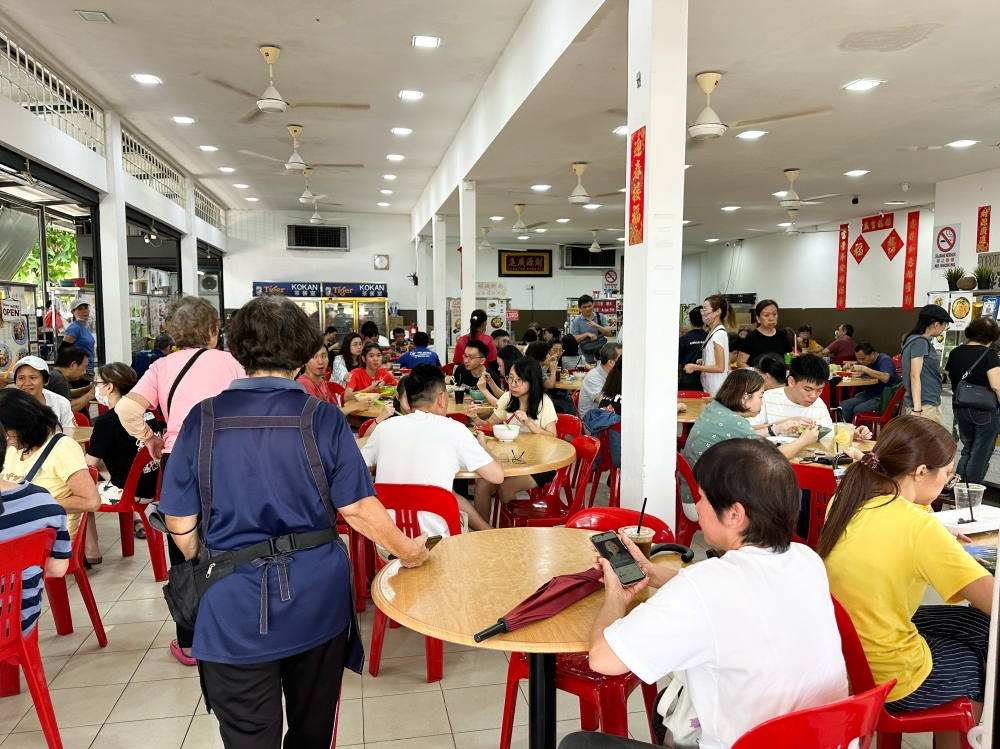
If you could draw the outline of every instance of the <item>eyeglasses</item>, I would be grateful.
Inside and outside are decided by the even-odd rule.
[[[958,474],[954,472],[948,474],[948,479],[944,487],[945,490],[954,488],[957,485],[963,481],[962,477]]]
[[[521,386],[525,384],[525,382],[512,376],[508,376],[507,380],[508,386],[513,387],[517,387]]]
[[[511,450],[511,456],[509,457],[502,455],[498,457],[498,460],[503,463],[524,464],[526,463],[524,456],[525,456],[524,450],[519,456],[515,454],[514,450]]]
[[[462,355],[464,360],[470,360],[483,359],[482,355],[478,354],[470,354],[466,353]]]

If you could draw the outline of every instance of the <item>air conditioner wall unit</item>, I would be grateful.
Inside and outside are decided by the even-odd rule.
[[[286,249],[303,251],[350,251],[349,226],[317,225],[302,225],[288,224],[286,228],[287,241]]]
[[[218,294],[220,291],[220,283],[219,276],[214,274],[199,275],[199,292],[202,294]]]
[[[588,245],[564,245],[560,247],[561,269],[616,269],[616,248],[610,247],[598,253],[591,253]]]

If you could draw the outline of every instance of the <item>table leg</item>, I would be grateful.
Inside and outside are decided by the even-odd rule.
[[[529,662],[529,749],[556,749],[556,654],[545,654],[529,653],[527,657]]]

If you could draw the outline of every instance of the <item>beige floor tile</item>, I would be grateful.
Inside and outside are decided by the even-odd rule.
[[[5,736],[11,732],[32,706],[32,699],[26,688],[22,687],[21,694],[0,698],[0,736]]]
[[[500,728],[489,729],[469,732],[454,733],[454,738],[456,749],[497,749],[500,738]],[[512,733],[511,749],[526,749],[528,745],[528,737],[527,724],[515,726]]]
[[[67,728],[60,725],[60,737],[64,749],[89,749],[95,737],[100,729],[99,725]],[[4,749],[49,749],[43,734],[40,730],[24,733],[12,734],[4,740],[0,740],[0,746]]]
[[[92,627],[93,624],[88,611],[83,603],[72,603],[73,599],[71,596],[70,614],[74,629],[81,626],[86,627]],[[55,623],[50,609],[45,615],[39,617],[39,632],[55,632]],[[103,622],[106,622],[105,617],[115,604],[114,600],[113,601],[97,602],[97,608]]]
[[[172,619],[164,622],[156,636],[151,646],[154,648],[168,648],[172,640],[176,639],[176,625]]]
[[[92,591],[97,602],[113,602],[117,601],[130,585],[124,582],[115,583],[111,582],[93,582],[91,586]],[[74,588],[74,592],[70,594],[70,601],[82,600],[78,592]]]
[[[151,621],[162,622],[170,615],[165,601],[162,597],[156,598],[126,600],[122,599],[115,603],[107,614],[102,616],[105,625],[139,622],[147,622]]]
[[[556,727],[556,738],[557,744],[562,741],[563,738],[569,734],[581,730],[580,725],[578,720],[558,720]],[[519,749],[516,745],[512,743],[512,749]],[[521,746],[527,748],[527,741]]]
[[[62,669],[69,660],[70,656],[57,656],[47,657],[43,656],[43,668],[46,678],[46,683],[51,687],[53,681],[58,675]],[[27,692],[28,688],[23,669],[19,669],[20,684],[22,693]],[[0,737],[4,734],[0,729]]]
[[[505,688],[502,684],[443,691],[453,732],[466,732],[490,728],[500,728],[502,721],[503,707]],[[528,719],[527,703],[519,693],[514,725],[526,724]]]
[[[162,625],[162,622],[142,622],[138,623],[115,624],[111,625],[105,624],[105,630],[108,641],[106,648],[101,648],[98,643],[96,637],[92,632],[82,645],[79,651],[83,653],[106,652],[116,652],[132,650],[147,650],[157,635]]]
[[[58,635],[54,631],[47,632],[40,629],[38,637],[39,649],[43,657],[58,656],[70,656],[74,654],[93,632],[92,628],[78,626],[68,635]]]
[[[337,747],[363,744],[364,738],[364,713],[363,702],[360,698],[351,700],[342,700],[340,704],[340,710],[337,733]]]
[[[128,684],[144,656],[141,651],[83,654],[74,655],[63,668],[52,684],[52,689],[61,689],[113,684]]]
[[[200,685],[198,679],[171,679],[157,682],[153,685],[139,682],[132,683],[127,686],[120,700],[106,721],[112,723],[172,717],[192,717],[201,696]]]
[[[225,749],[219,732],[218,723],[214,715],[196,714],[192,720],[181,749]]]
[[[170,718],[121,723],[106,723],[101,729],[90,749],[134,749],[138,747],[145,749],[179,749],[184,741],[191,721],[191,717],[176,717]]]
[[[373,677],[366,671],[363,677],[363,693],[366,698],[408,693],[432,691],[440,691],[440,683],[426,683],[425,657],[421,655],[415,657],[382,659],[378,677]]]
[[[451,734],[443,734],[443,735],[403,739],[394,741],[382,742],[369,742],[364,745],[364,749],[455,749],[455,744]]]
[[[636,740],[643,741],[650,741],[650,730],[647,717],[644,712],[628,713],[628,718],[629,732]]]
[[[556,702],[557,720],[579,720],[580,714],[579,697],[561,690],[557,690],[556,695]],[[529,699],[528,684],[527,680],[522,680],[519,685],[521,696],[524,702],[528,703]]]
[[[163,590],[164,582],[149,581],[139,578],[130,584],[121,594],[120,599],[124,601],[128,600],[151,599],[163,600]]]
[[[131,680],[133,682],[148,682],[166,679],[191,678],[198,678],[198,671],[196,667],[183,665],[171,655],[168,648],[151,648],[146,653]]]
[[[362,686],[362,676],[345,669],[342,679],[342,683],[341,700],[360,699],[363,693]]]
[[[444,659],[443,678],[441,682],[442,689],[451,689],[475,686],[506,684],[508,661],[503,652],[499,651],[477,649],[472,651],[447,654]]]
[[[933,745],[933,733],[920,733],[918,734],[906,734],[902,737],[908,745],[914,749],[932,749]]]
[[[423,655],[425,650],[424,636],[418,633],[403,627],[396,629],[390,629],[387,626],[383,640],[382,659],[408,657]],[[370,632],[365,634],[366,652],[370,654]]]
[[[366,743],[372,743],[427,736],[435,736],[451,732],[448,713],[440,691],[369,698],[364,700],[364,735]]]
[[[62,728],[102,724],[111,712],[125,688],[124,684],[55,690],[51,690],[50,695],[58,725]],[[14,729],[14,733],[41,730],[34,707],[32,707]]]

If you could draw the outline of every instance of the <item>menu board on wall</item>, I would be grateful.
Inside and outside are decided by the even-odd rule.
[[[961,292],[959,293],[952,293],[949,298],[949,308],[948,310],[954,321],[950,326],[950,330],[963,330],[968,326],[972,319],[972,313],[974,298],[972,293]]]
[[[17,360],[29,355],[29,332],[28,321],[22,313],[21,300],[9,297],[0,300],[0,316],[2,320],[0,324],[0,372],[6,374]]]

